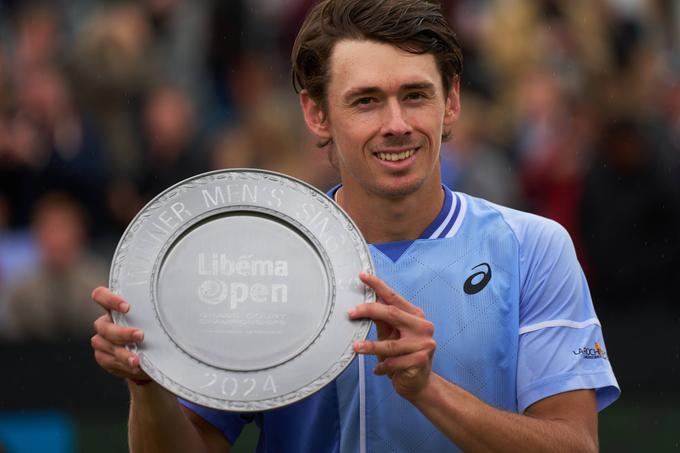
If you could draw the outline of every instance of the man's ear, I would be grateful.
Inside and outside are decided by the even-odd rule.
[[[461,107],[460,100],[460,80],[459,76],[454,76],[452,83],[452,86],[447,96],[443,122],[443,126],[451,126],[459,117]]]
[[[332,137],[329,129],[328,118],[322,107],[314,101],[306,90],[302,90],[299,95],[301,107],[303,112],[305,122],[309,130],[323,141],[328,141],[332,139]]]

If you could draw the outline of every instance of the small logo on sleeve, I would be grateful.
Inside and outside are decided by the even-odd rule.
[[[585,346],[571,352],[576,356],[580,356],[585,359],[602,359],[607,360],[607,355],[605,350],[601,346],[598,342],[594,342],[594,347]]]
[[[486,287],[490,280],[492,275],[491,269],[488,263],[482,263],[472,268],[474,270],[481,267],[485,267],[485,270],[481,270],[469,276],[464,283],[464,292],[469,295],[473,295],[478,293]],[[478,277],[483,276],[480,278]]]

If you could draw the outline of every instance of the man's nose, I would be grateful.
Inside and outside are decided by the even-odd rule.
[[[383,124],[381,133],[385,136],[395,135],[397,136],[411,134],[412,128],[405,114],[403,106],[395,99],[390,99],[387,103],[385,108]]]

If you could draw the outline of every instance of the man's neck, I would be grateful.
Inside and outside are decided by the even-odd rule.
[[[335,199],[352,218],[368,243],[383,243],[418,239],[425,230],[434,220],[441,210],[444,199],[444,193],[440,183],[421,188],[415,193],[401,197],[387,197],[350,190],[343,186],[336,193]]]

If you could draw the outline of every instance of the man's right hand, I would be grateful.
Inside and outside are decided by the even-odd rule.
[[[141,370],[139,357],[134,353],[127,350],[125,345],[132,343],[141,343],[144,338],[143,331],[136,328],[117,325],[113,322],[111,311],[126,313],[130,310],[130,305],[120,296],[103,287],[97,287],[92,293],[92,299],[104,309],[106,313],[94,321],[95,334],[91,340],[95,358],[98,364],[108,372],[117,376],[135,381],[149,380],[149,376]]]

